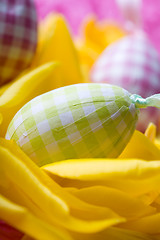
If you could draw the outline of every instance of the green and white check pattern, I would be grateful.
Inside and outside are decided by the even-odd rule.
[[[96,84],[91,83],[87,84],[78,84],[60,88],[44,94],[35,98],[22,107],[10,123],[6,136],[7,139],[14,139],[24,152],[36,162],[39,166],[56,161],[67,159],[80,158],[90,158],[117,157],[123,150],[130,138],[135,128],[139,112],[129,98],[130,94],[125,90],[119,87],[107,84]]]

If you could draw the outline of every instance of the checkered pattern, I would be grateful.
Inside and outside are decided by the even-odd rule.
[[[30,64],[34,54],[36,48],[37,40],[37,18],[35,6],[33,0],[0,0],[0,86],[6,82],[11,80],[15,77]]]
[[[134,35],[128,36],[106,48],[106,49],[95,63],[92,68],[90,77],[92,82],[100,83],[104,82],[114,84],[122,87],[128,90],[129,92],[138,94],[145,98],[149,96],[160,92],[160,59],[158,53],[151,44],[145,35],[138,33]],[[143,130],[147,127],[149,121],[157,122],[158,118],[160,118],[160,114],[159,110],[152,110],[148,109],[143,111],[144,115],[148,116],[147,119],[141,115],[142,117],[140,121],[145,119],[145,122],[139,123],[140,129]]]
[[[106,84],[77,84],[54,90],[37,97],[25,105],[14,117],[9,126],[6,137],[8,139],[14,139],[21,148],[40,166],[55,161],[78,158],[88,158],[93,157],[97,158],[106,157],[117,157],[121,152],[129,140],[134,130],[138,115],[138,111],[135,107],[135,105],[131,103],[128,92],[121,88]]]

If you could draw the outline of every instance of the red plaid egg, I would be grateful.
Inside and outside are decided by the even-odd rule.
[[[0,85],[1,85],[11,80],[17,76],[20,72],[30,65],[32,59],[35,52],[36,47],[37,43],[37,18],[35,6],[33,0],[0,0]]]
[[[120,86],[128,90],[129,92],[138,94],[145,98],[149,96],[160,92],[160,58],[158,53],[149,41],[145,34],[141,33],[135,33],[135,34],[125,37],[117,42],[114,43],[105,49],[93,66],[90,73],[90,78],[92,82],[100,83],[101,82],[109,83]],[[138,125],[138,129],[144,131],[146,128],[149,122],[153,122],[157,124],[160,117],[160,111],[154,108],[149,108],[146,110],[141,112],[141,116]]]

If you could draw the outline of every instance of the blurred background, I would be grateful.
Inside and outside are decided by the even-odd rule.
[[[41,0],[35,0],[37,7],[38,15],[39,19],[43,19],[48,13],[53,12],[58,12],[63,14],[66,18],[70,26],[72,33],[76,35],[80,33],[80,25],[88,15],[93,14],[100,20],[106,19],[109,21],[118,22],[116,23],[122,24],[124,23],[124,19],[117,4],[116,0],[45,0],[47,1]],[[148,35],[150,39],[154,45],[160,53],[160,0],[142,0],[142,2],[140,10],[142,22],[142,27]],[[137,0],[131,0],[134,2]]]

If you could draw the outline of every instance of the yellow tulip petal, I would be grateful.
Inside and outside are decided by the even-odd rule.
[[[104,34],[104,27],[101,23],[101,27],[98,23],[95,17],[94,16],[90,16],[85,19],[85,20],[82,27],[83,29],[83,34],[85,39],[87,43],[93,44],[93,42],[98,49],[99,46],[99,53],[101,52],[104,47],[105,49],[106,44]]]
[[[117,179],[115,178],[122,179],[134,179],[132,180],[139,179],[143,179],[159,175],[160,171],[160,161],[154,161],[150,162],[137,159],[124,159],[126,160],[118,159],[74,159],[68,160],[53,163],[46,165],[42,167],[46,172],[50,172],[61,177],[80,180],[102,180]]]
[[[23,161],[28,169],[31,169],[34,174],[42,183],[51,188],[52,185],[53,192],[58,194],[69,203],[69,204],[72,208],[72,209],[76,208],[80,210],[81,212],[86,211],[89,215],[89,211],[94,211],[95,218],[96,217],[101,216],[101,210],[104,214],[103,215],[105,218],[105,209],[101,209],[100,208],[97,209],[93,207],[82,202],[68,194],[53,181],[50,180],[47,175],[42,172],[28,157],[28,156],[24,154],[24,152],[20,150],[20,149],[14,142],[5,140],[4,139],[0,139],[0,145],[7,149],[17,157],[20,159],[23,159]],[[109,213],[107,210],[107,215],[109,215]],[[11,193],[11,190],[8,192]],[[95,210],[98,210],[98,213],[97,211]]]
[[[0,125],[2,123],[3,119],[1,112],[0,115]]]
[[[151,191],[159,191],[160,177],[160,161],[153,161],[151,162],[133,159],[128,159],[123,160],[117,159],[81,159],[79,160],[68,160],[47,165],[43,167],[44,171],[51,177],[59,184],[64,187],[71,187],[82,188],[91,186],[100,185],[106,186],[118,189],[127,193],[133,196],[139,196],[147,193]]]
[[[115,189],[107,187],[101,186],[92,186],[94,187],[85,188],[73,191],[72,190],[72,194],[84,201],[88,203],[104,207],[107,207],[111,209],[119,215],[124,217],[128,219],[132,219],[137,218],[155,213],[156,209],[150,206],[145,205],[141,200],[131,197],[127,194]]]
[[[9,188],[8,186],[11,182],[11,184],[16,186],[14,189],[18,188],[19,190],[18,194],[24,194],[33,202],[29,204],[33,207],[33,203],[39,207],[39,211],[44,213],[49,222],[55,223],[59,225],[69,229],[74,230],[81,232],[95,232],[105,228],[112,225],[116,224],[125,220],[124,218],[120,217],[110,209],[104,208],[99,207],[88,204],[82,201],[68,193],[54,182],[40,169],[26,156],[22,158],[24,154],[16,145],[10,141],[5,140],[1,139],[0,156],[0,169],[2,174],[0,174],[1,179],[0,183],[3,183],[1,188],[6,188],[6,192]],[[7,197],[13,197],[13,192],[9,190]],[[26,200],[22,195],[23,198],[20,200]],[[27,202],[27,207],[30,207],[28,203]],[[8,145],[8,149],[4,148]],[[5,180],[7,184],[3,184]],[[5,191],[4,189],[4,194],[7,194]]]
[[[97,186],[105,186],[117,189],[124,192],[133,197],[140,197],[143,195],[145,195],[152,191],[156,191],[158,196],[159,193],[159,183],[160,185],[159,177],[154,178],[149,178],[145,180],[125,180],[127,179],[119,180],[118,179],[114,180],[100,181],[96,180],[91,181],[77,180],[59,177],[59,176],[51,174],[48,171],[48,175],[61,186],[64,188],[76,188],[80,189],[88,187]],[[152,199],[148,199],[145,201],[143,202],[147,204],[147,201],[152,201]],[[144,199],[143,197],[142,200]]]
[[[113,227],[111,228],[109,228],[101,232],[93,234],[80,234],[74,233],[70,234],[72,235],[74,240],[110,240],[154,240],[159,238],[153,238],[155,237],[144,233],[133,231],[130,230]]]
[[[39,65],[43,64],[50,61],[57,61],[61,63],[62,67],[61,71],[64,73],[64,80],[63,84],[65,85],[79,83],[83,81],[78,58],[75,48],[66,23],[63,17],[63,16],[56,14],[51,14],[47,16],[47,18],[41,23],[40,28],[40,46],[38,46],[38,50],[36,58],[34,63],[36,66]]]
[[[3,220],[12,226],[36,239],[43,240],[49,240],[53,239],[58,240],[70,240],[72,239],[66,231],[62,229],[57,228],[57,226],[50,225],[34,216],[34,215],[25,208],[14,203],[5,198],[1,195],[0,196],[0,214],[1,220]]]
[[[84,29],[84,35],[87,43],[88,42],[94,42],[101,50],[101,51],[107,46],[113,42],[119,39],[125,35],[124,31],[118,26],[117,25],[112,23],[112,24],[106,21],[104,21],[98,22],[94,16],[92,16],[87,19],[86,20],[83,27]]]
[[[1,86],[0,89],[0,96],[8,89],[13,82],[12,81],[7,83],[6,84]]]
[[[145,132],[145,136],[149,138],[152,142],[155,142],[153,143],[157,146],[156,147],[160,149],[160,138],[159,133],[157,137],[156,138],[157,129],[156,125],[152,123],[150,123],[147,128]]]
[[[145,194],[138,197],[138,199],[139,199],[145,203],[146,205],[150,205],[151,204],[155,201],[156,201],[159,195],[159,193],[160,192],[156,191],[151,190],[151,191]]]
[[[32,92],[35,91],[39,92],[43,90],[36,90],[36,87],[37,89],[42,81],[43,83],[44,79],[46,84],[46,76],[48,77],[53,71],[57,66],[57,63],[51,62],[46,64],[30,72],[26,75],[24,75],[12,84],[10,88],[5,91],[5,92],[0,99],[0,106],[8,105],[13,107],[19,103],[18,98],[22,99],[26,98],[25,97],[30,99],[29,95],[32,93],[34,97],[36,95]],[[13,98],[15,98],[14,100],[13,102]],[[45,86],[44,84],[43,88]]]
[[[46,215],[43,210],[38,207],[37,204],[32,201],[32,199],[28,198],[24,192],[22,192],[22,190],[18,188],[16,188],[12,181],[9,188],[5,189],[1,187],[0,188],[0,192],[7,198],[19,204],[20,205],[24,206],[41,219],[45,220],[44,221],[55,225],[56,223],[50,215]],[[111,211],[106,212],[106,208],[99,208],[93,207],[92,210],[92,214],[93,214],[92,218],[95,218],[95,215],[97,210],[102,211],[104,211],[104,217],[108,215],[108,224],[106,224],[104,228],[110,225],[112,225],[119,222],[120,221],[116,222],[111,219],[109,221],[109,218],[113,217],[113,213],[111,217]],[[84,217],[82,218],[88,220],[86,216],[85,218],[85,214],[87,214],[87,212],[81,211],[81,207],[78,201],[77,202],[78,206],[77,207],[79,206],[79,211],[81,214],[80,216]],[[77,228],[81,227],[81,221],[79,221],[78,225],[77,223]],[[86,232],[85,227],[84,230],[78,229],[78,232]],[[89,230],[92,232],[93,232],[97,229],[92,230],[94,231]],[[87,222],[84,222],[84,224],[87,224]],[[74,223],[75,224],[74,220],[72,223],[72,224]],[[72,210],[72,214],[74,215]],[[102,218],[102,213],[101,216]],[[67,225],[67,222],[66,223]]]
[[[160,137],[159,137],[155,139],[155,144],[158,149],[160,149]]]
[[[82,40],[78,39],[77,38],[75,42],[79,57],[81,64],[82,65],[83,65],[87,66],[88,74],[89,74],[90,67],[93,65],[94,61],[98,58],[100,50],[95,49],[95,46],[94,46],[90,44],[85,44]]]
[[[0,126],[0,136],[4,136],[10,121],[18,110],[27,102],[38,95],[44,93],[47,89],[51,91],[49,81],[49,77],[53,72],[57,65],[56,63],[48,63],[34,70],[23,76],[13,83],[3,94],[0,98],[0,114],[2,114],[4,120]],[[47,84],[46,83],[47,80]]]
[[[145,135],[140,132],[136,130],[133,135],[131,139],[124,150],[119,157],[120,159],[129,158],[136,158],[148,160],[160,160],[160,149],[156,147],[156,145],[148,139]]]
[[[137,220],[132,222],[128,222],[123,224],[123,223],[118,226],[132,230],[138,231],[150,234],[160,234],[160,213],[158,213],[156,214],[142,218],[141,218]]]
[[[75,39],[75,41],[76,47],[78,51],[81,64],[83,66],[90,68],[96,60],[101,52],[110,44],[115,41],[119,39],[125,35],[124,31],[118,26],[115,24],[110,23],[105,21],[98,22],[96,18],[93,16],[88,16],[84,21],[84,22],[81,28],[82,28],[82,34],[81,38]]]
[[[150,123],[147,128],[145,132],[145,136],[150,139],[150,141],[154,142],[156,137],[156,125],[152,123]]]
[[[0,164],[1,168],[1,172],[4,178],[4,175],[14,184],[18,186],[22,191],[22,185],[25,190],[27,195],[28,195],[32,196],[40,207],[46,206],[46,211],[50,204],[52,204],[52,207],[54,214],[61,214],[61,212],[68,212],[68,206],[59,198],[55,195],[52,194],[50,190],[46,187],[39,181],[38,180],[31,171],[29,173],[29,168],[26,168],[25,164],[13,155],[6,149],[1,146],[0,147],[0,153],[1,159]],[[19,180],[23,179],[23,185],[21,181]],[[33,184],[30,186],[31,182]]]

